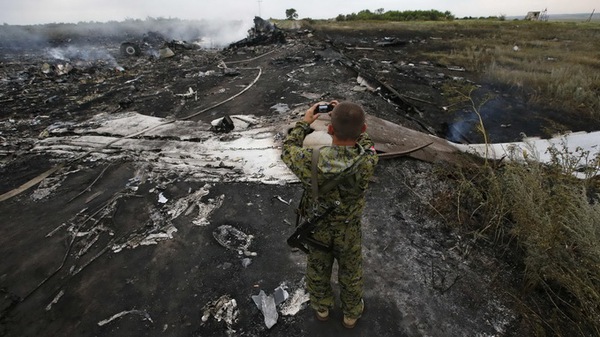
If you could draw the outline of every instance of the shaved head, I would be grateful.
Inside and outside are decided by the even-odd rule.
[[[342,102],[337,104],[331,113],[331,119],[334,132],[337,138],[341,140],[356,140],[363,131],[363,127],[365,124],[365,113],[362,107],[356,103],[348,102]]]

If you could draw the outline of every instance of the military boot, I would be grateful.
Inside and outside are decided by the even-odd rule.
[[[355,327],[359,318],[361,317],[362,313],[364,310],[364,302],[365,301],[361,300],[361,315],[355,318],[351,318],[345,315],[344,316],[343,321],[342,323],[345,328],[351,329]]]

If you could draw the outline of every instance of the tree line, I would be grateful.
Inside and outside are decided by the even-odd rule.
[[[372,20],[393,21],[439,21],[454,20],[455,18],[453,14],[449,11],[442,12],[438,10],[415,10],[399,11],[393,10],[385,12],[383,8],[380,8],[373,12],[369,10],[363,10],[357,13],[347,14],[349,15],[340,14],[336,17],[336,21]]]

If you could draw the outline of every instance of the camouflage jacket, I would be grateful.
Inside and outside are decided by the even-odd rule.
[[[370,178],[373,174],[378,158],[374,148],[374,144],[366,132],[361,134],[355,146],[326,146],[320,149],[317,167],[317,180],[320,187],[340,175],[347,175],[351,171],[349,179],[344,179],[329,191],[323,192],[319,190],[318,201],[314,201],[311,193],[312,167],[312,157],[313,149],[302,147],[303,141],[309,129],[308,123],[301,121],[290,131],[283,144],[282,159],[286,164],[300,180],[304,188],[304,193],[299,207],[300,215],[305,218],[313,215],[317,208],[324,209],[339,200],[339,205],[323,220],[327,222],[352,222],[359,221],[365,204],[365,193]],[[349,169],[361,156],[365,156],[355,167],[350,170]]]

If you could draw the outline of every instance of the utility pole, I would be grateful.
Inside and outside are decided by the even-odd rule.
[[[589,18],[588,18],[586,22],[588,22],[588,24],[591,20],[595,12],[595,9],[594,9],[591,14]]]
[[[259,15],[257,16],[262,17],[261,14],[261,4],[263,1],[261,0],[256,1],[258,2]]]

